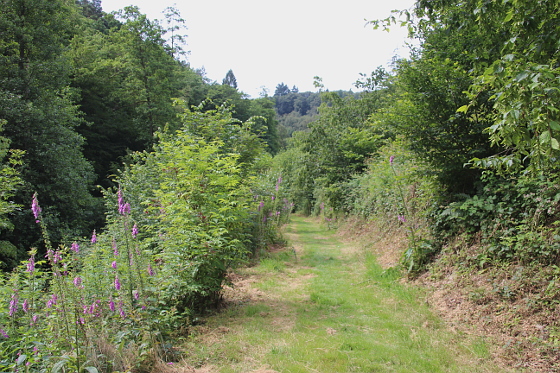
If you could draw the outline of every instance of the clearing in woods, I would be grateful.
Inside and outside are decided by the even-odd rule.
[[[257,266],[239,269],[232,274],[233,287],[225,289],[226,305],[224,310],[206,319],[205,324],[193,328],[184,348],[187,358],[180,364],[176,364],[169,370],[177,372],[251,372],[255,373],[364,372],[503,372],[508,370],[494,364],[484,340],[450,330],[426,305],[425,296],[421,289],[401,281],[396,270],[384,270],[378,265],[374,256],[342,241],[316,219],[294,216],[284,233],[291,246],[287,249],[270,253]]]

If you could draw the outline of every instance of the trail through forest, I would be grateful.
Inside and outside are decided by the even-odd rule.
[[[291,372],[500,372],[507,371],[493,364],[488,346],[482,339],[452,331],[427,307],[422,290],[400,281],[396,271],[381,269],[374,256],[338,238],[335,233],[315,219],[295,216],[286,228],[284,234],[289,243],[289,248],[270,253],[256,266],[241,269],[231,275],[233,286],[225,291],[226,307],[217,314],[206,319],[203,324],[193,328],[185,346],[186,360],[170,369],[180,372],[252,372],[256,373]]]

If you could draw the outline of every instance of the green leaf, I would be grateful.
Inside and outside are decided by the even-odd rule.
[[[67,360],[59,360],[52,368],[51,373],[58,373],[64,366],[67,362]]]
[[[83,368],[90,373],[99,373],[97,369],[95,367],[91,366],[88,366]]]
[[[557,139],[555,138],[551,138],[551,147],[555,150],[560,150],[560,145]]]
[[[545,131],[539,136],[539,140],[541,144],[545,144],[550,142],[551,140],[551,135],[549,131]]]
[[[524,72],[521,72],[516,76],[515,81],[519,82],[525,79],[529,76],[529,73],[526,71],[522,71]]]
[[[511,20],[513,17],[514,13],[513,9],[511,9],[506,16],[503,21],[503,23],[507,23],[507,22],[511,21]]]
[[[560,131],[560,123],[559,123],[555,121],[551,121],[550,123],[549,121],[549,125],[552,130],[556,131]]]
[[[18,366],[23,364],[26,360],[27,359],[27,355],[25,354],[21,354],[23,355],[20,355],[16,361],[16,365],[18,365]]]
[[[455,111],[460,112],[466,113],[468,109],[468,105],[464,105],[462,106]]]

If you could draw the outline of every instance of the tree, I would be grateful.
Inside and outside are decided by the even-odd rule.
[[[232,70],[230,68],[227,73],[222,83],[224,85],[228,85],[233,88],[236,89],[237,89],[237,81],[235,76]]]
[[[12,231],[14,227],[13,223],[9,220],[9,215],[22,206],[13,203],[12,198],[16,195],[17,191],[22,185],[22,180],[19,175],[18,167],[22,165],[22,160],[23,152],[13,149],[9,150],[10,140],[0,135],[0,231]],[[11,242],[4,240],[0,240],[0,269],[4,270],[15,267],[23,257],[22,252],[17,249]],[[0,134],[6,121],[0,120]]]
[[[290,89],[289,88],[286,84],[282,83],[281,83],[279,84],[278,84],[275,90],[274,96],[282,96],[287,95],[290,93]]]
[[[27,206],[34,192],[38,192],[48,219],[44,222],[50,227],[53,241],[58,242],[67,234],[86,234],[96,221],[95,201],[91,195],[93,176],[92,168],[81,152],[84,139],[74,130],[83,121],[76,105],[76,92],[69,87],[70,69],[64,54],[71,37],[77,33],[83,20],[75,5],[61,0],[44,1],[26,0],[2,0],[0,12],[0,80],[0,117],[6,120],[4,136],[10,139],[12,147],[25,151],[24,165],[20,174],[26,185],[18,191],[14,201]],[[16,228],[11,232],[2,232],[3,238],[13,243],[22,251],[34,246],[39,234],[28,208],[14,213],[12,221]]]
[[[182,48],[186,45],[186,41],[187,35],[181,32],[186,30],[185,20],[181,16],[179,10],[174,6],[172,7],[167,7],[163,12],[167,26],[164,33],[171,33],[169,40],[170,43],[169,48],[169,52],[173,58],[179,59],[179,56],[184,56],[189,53]]]

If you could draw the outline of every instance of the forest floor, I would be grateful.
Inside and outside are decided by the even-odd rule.
[[[250,372],[254,373],[297,372],[509,372],[508,368],[498,365],[492,355],[492,347],[483,337],[465,333],[448,325],[428,305],[428,294],[422,287],[402,281],[399,273],[379,264],[379,261],[391,261],[391,255],[381,256],[379,260],[375,254],[362,248],[357,242],[344,239],[315,219],[295,216],[283,232],[290,246],[266,254],[255,266],[241,268],[231,273],[232,286],[225,290],[225,306],[221,311],[206,318],[203,324],[193,327],[182,349],[185,353],[183,361],[161,367],[161,371],[179,373]]]

